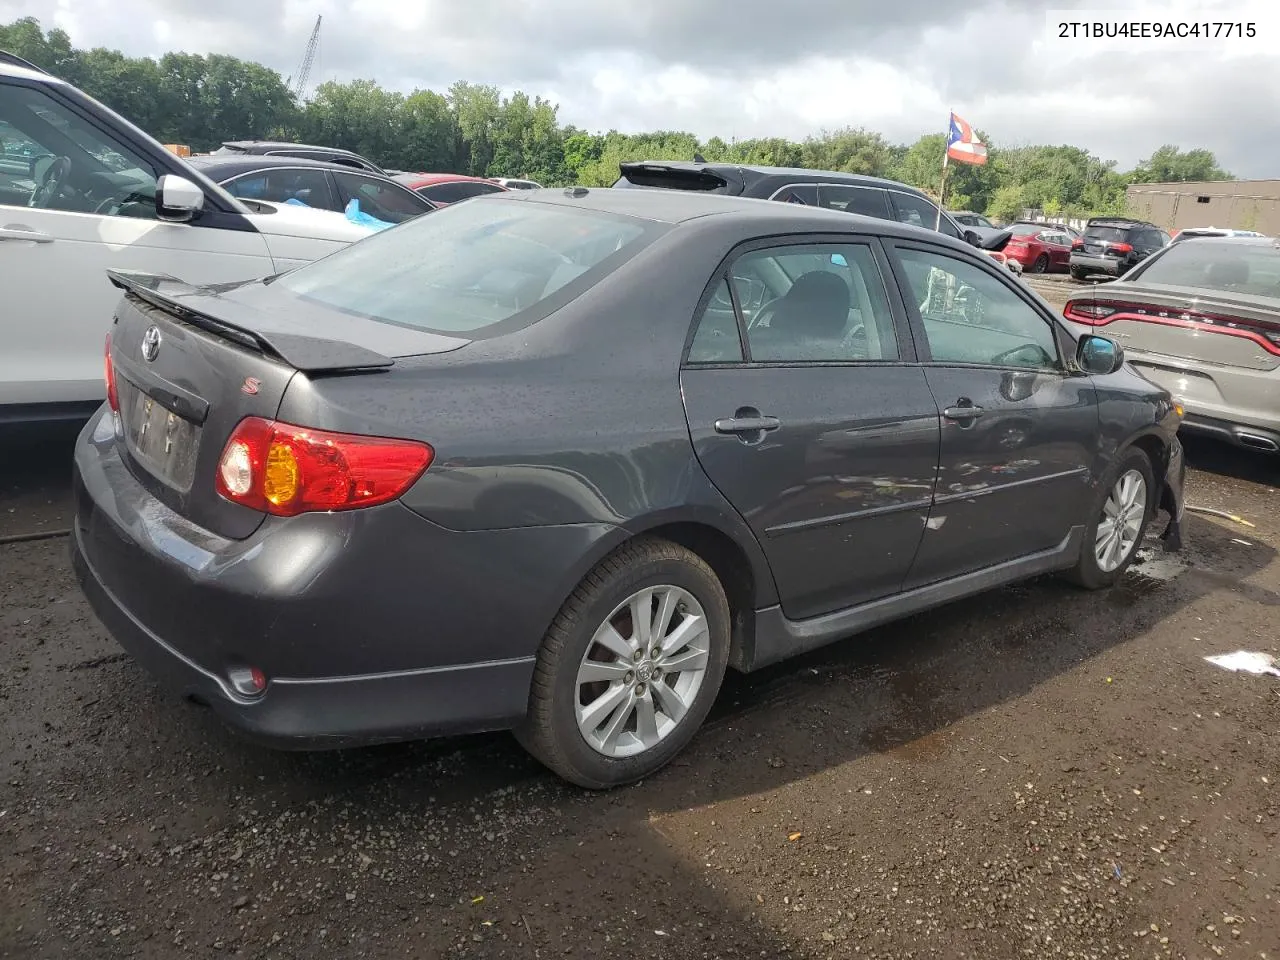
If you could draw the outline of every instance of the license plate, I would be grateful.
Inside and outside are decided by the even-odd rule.
[[[166,484],[184,492],[190,489],[193,482],[199,427],[175,413],[125,379],[120,377],[122,416],[127,447],[136,462]]]

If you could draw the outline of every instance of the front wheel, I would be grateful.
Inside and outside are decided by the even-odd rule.
[[[1047,271],[1049,264],[1049,258],[1047,254],[1042,254],[1032,263],[1031,270],[1032,273],[1041,274]]]
[[[1075,567],[1067,575],[1072,582],[1087,589],[1102,589],[1116,583],[1134,559],[1155,509],[1156,489],[1151,461],[1141,450],[1129,449],[1108,473],[1108,480],[1095,498],[1080,557]]]
[[[574,784],[591,789],[605,789],[640,780],[663,768],[689,743],[711,708],[727,668],[731,616],[725,592],[711,567],[692,551],[666,540],[642,539],[624,545],[596,566],[565,603],[546,636],[538,654],[527,716],[515,733],[522,745],[552,771]]]

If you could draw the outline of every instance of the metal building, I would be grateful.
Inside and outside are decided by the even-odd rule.
[[[1233,181],[1186,182],[1134,184],[1127,187],[1127,207],[1130,215],[1149,221],[1167,230],[1209,226],[1257,231],[1272,236],[1280,235],[1280,180],[1243,180]]]

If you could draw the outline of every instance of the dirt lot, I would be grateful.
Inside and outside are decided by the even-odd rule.
[[[1191,446],[1190,502],[1244,515],[1256,528],[1198,515],[1189,520],[1189,549],[1176,561],[1156,553],[1110,594],[1083,594],[1049,578],[950,606],[749,678],[729,681],[711,723],[679,763],[649,782],[607,795],[586,795],[556,783],[503,736],[315,755],[270,753],[236,739],[205,712],[162,695],[98,628],[70,578],[64,537],[0,548],[0,957],[513,958],[976,957],[1280,958],[1280,680],[1221,672],[1201,657],[1243,647],[1280,653],[1280,463],[1199,443]],[[67,526],[66,437],[0,451],[0,536]]]

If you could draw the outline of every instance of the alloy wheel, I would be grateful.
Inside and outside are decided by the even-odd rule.
[[[576,679],[576,717],[579,731],[589,746],[600,754],[615,759],[633,756],[655,747],[680,725],[702,686],[709,664],[710,636],[705,611],[691,593],[671,584],[639,589],[619,605],[596,630],[580,664]]]
[[[1137,469],[1129,469],[1116,480],[1103,507],[1103,514],[1098,524],[1095,545],[1095,558],[1100,571],[1107,573],[1115,571],[1130,557],[1137,545],[1147,510],[1146,480]]]

